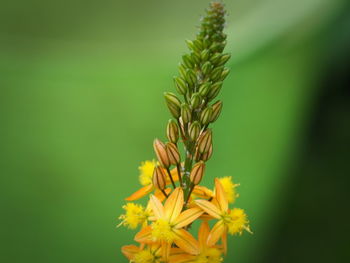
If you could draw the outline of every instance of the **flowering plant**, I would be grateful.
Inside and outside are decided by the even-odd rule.
[[[194,41],[186,41],[191,53],[183,56],[179,68],[179,76],[174,78],[175,88],[183,98],[183,103],[174,93],[166,92],[165,97],[166,103],[174,119],[169,120],[166,131],[168,142],[164,143],[156,138],[153,145],[157,160],[143,162],[139,168],[141,188],[126,199],[128,203],[123,207],[126,213],[120,216],[121,224],[131,229],[140,228],[134,239],[139,245],[129,245],[122,247],[122,252],[130,262],[139,263],[218,263],[223,261],[222,255],[227,253],[227,234],[241,234],[245,230],[250,232],[247,217],[244,210],[237,208],[229,209],[229,203],[234,203],[238,195],[235,188],[239,185],[233,183],[230,177],[216,178],[214,190],[199,185],[205,173],[206,162],[210,159],[213,151],[212,141],[213,133],[209,126],[219,118],[223,103],[219,100],[213,103],[213,99],[218,95],[229,70],[223,65],[229,60],[230,55],[223,52],[226,42],[226,36],[223,32],[225,20],[225,12],[222,2],[213,2],[206,11],[206,15],[202,21],[200,31]],[[197,240],[189,231],[195,220],[201,221]],[[151,194],[146,207],[132,202]],[[182,159],[178,146],[180,137],[184,148],[184,158]],[[215,221],[211,229],[209,224],[211,220]]]

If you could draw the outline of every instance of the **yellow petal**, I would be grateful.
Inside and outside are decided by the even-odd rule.
[[[125,257],[126,257],[130,260],[133,259],[134,255],[140,251],[140,248],[134,245],[126,245],[128,246],[123,246],[121,249],[121,250]]]
[[[142,229],[136,235],[134,239],[137,242],[142,243],[146,243],[148,244],[153,243],[152,236],[152,230],[151,226],[147,226]]]
[[[186,226],[193,222],[195,220],[205,212],[200,208],[196,207],[197,208],[193,208],[186,210],[180,214],[174,222],[174,226],[177,228],[181,228]]]
[[[200,250],[199,251],[199,246],[198,242],[190,233],[183,229],[175,229],[173,230],[176,235],[174,242],[177,246],[186,252],[190,254],[195,255],[199,254]]]
[[[150,207],[151,207],[154,214],[156,218],[164,218],[165,214],[164,212],[164,208],[162,204],[159,200],[159,199],[154,196],[154,195],[151,195],[150,200]]]
[[[139,199],[147,195],[153,191],[153,189],[154,189],[152,184],[145,186],[140,189],[134,193],[130,196],[126,198],[125,199],[125,200],[130,201],[138,200]]]
[[[198,239],[201,250],[202,252],[207,246],[207,240],[209,235],[210,229],[209,225],[207,221],[203,221],[201,225],[200,226],[198,234]]]
[[[164,241],[163,240],[161,244],[162,248],[161,250],[162,252],[162,257],[164,262],[168,262],[168,259],[170,254],[171,244]]]
[[[169,263],[177,263],[194,262],[194,261],[196,258],[196,256],[188,254],[184,252],[180,253],[182,254],[172,255],[170,255],[169,259]]]
[[[177,187],[169,197],[165,203],[164,207],[165,211],[165,216],[169,221],[170,222],[174,222],[181,212],[183,207],[184,200],[183,191],[181,187]]]
[[[210,215],[214,217],[215,218],[220,219],[220,216],[221,212],[215,205],[208,201],[204,200],[195,200],[195,203],[206,212]]]
[[[224,232],[225,231],[225,227],[222,220],[219,220],[214,226],[209,234],[207,242],[208,247],[211,247],[215,245],[220,238]]]
[[[203,186],[197,185],[196,185],[193,190],[192,194],[200,198],[208,199],[214,196],[213,192],[209,189]]]
[[[226,194],[222,185],[219,179],[215,178],[215,192],[216,198],[219,204],[220,210],[224,212],[226,212],[228,208],[228,201],[226,195]]]
[[[161,191],[157,190],[156,190],[154,194],[162,203],[164,201],[166,197],[165,196]],[[164,190],[167,195],[169,195],[169,194],[171,191],[171,189],[169,188],[167,188]]]

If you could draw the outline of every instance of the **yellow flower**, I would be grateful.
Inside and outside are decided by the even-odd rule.
[[[161,254],[160,245],[154,244],[151,245],[145,248],[142,247],[144,246],[138,247],[134,245],[123,246],[122,249],[122,253],[127,257],[130,262],[135,263],[161,263]]]
[[[154,160],[151,161],[147,160],[143,162],[142,162],[138,169],[139,169],[140,173],[139,178],[140,184],[144,186],[151,184],[152,184],[152,178],[154,169],[157,164],[158,163]]]
[[[164,262],[167,261],[170,251],[171,245],[174,243],[184,251],[190,254],[198,254],[198,246],[197,242],[191,234],[182,228],[191,223],[203,214],[203,210],[197,207],[189,209],[182,212],[184,200],[183,190],[178,186],[173,192],[166,201],[164,207],[162,204],[154,195],[151,196],[150,201],[150,205],[153,211],[155,222],[151,225],[143,228],[135,237],[135,241],[142,243],[151,244],[155,242],[161,243]]]
[[[180,252],[173,248],[169,261],[171,263],[184,263],[182,262],[191,263],[219,263],[223,261],[222,254],[222,249],[216,245],[208,246],[207,241],[210,231],[209,225],[207,221],[203,221],[199,229],[198,236],[198,249],[197,247],[198,253],[195,255],[191,255],[184,252]],[[176,251],[178,253],[173,253]]]
[[[131,229],[135,229],[139,225],[145,225],[147,222],[147,220],[150,215],[149,211],[142,206],[138,204],[132,203],[128,203],[122,207],[125,211],[125,214],[122,215],[118,218],[123,221],[118,225],[118,227],[122,225],[126,226]]]
[[[234,203],[236,199],[239,195],[237,194],[235,188],[240,185],[238,184],[234,184],[232,181],[232,177],[231,176],[225,177],[219,178],[220,183],[221,183],[227,198],[228,202],[230,203]]]
[[[244,230],[251,232],[248,225],[249,221],[248,222],[247,217],[242,209],[235,209],[231,211],[228,207],[228,201],[224,190],[222,185],[219,180],[220,179],[215,179],[215,198],[210,202],[206,200],[196,200],[195,203],[206,212],[218,221],[213,227],[208,237],[207,243],[210,246],[214,245],[220,238],[222,238],[225,254],[227,250],[227,234],[228,230],[231,235],[237,234],[241,234],[243,229]]]

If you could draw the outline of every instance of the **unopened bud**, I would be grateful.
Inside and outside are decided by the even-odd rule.
[[[208,152],[212,143],[212,131],[209,129],[205,130],[200,136],[199,140],[198,141],[198,149],[199,153],[203,154],[204,153]]]
[[[193,109],[197,108],[200,105],[201,101],[201,95],[200,97],[199,93],[194,93],[191,98],[191,105]]]
[[[176,88],[179,93],[183,95],[186,94],[187,90],[187,85],[185,81],[185,80],[180,77],[176,77],[174,78],[175,86]]]
[[[183,79],[185,79],[186,75],[186,68],[181,62],[178,67],[179,71],[180,74]]]
[[[195,64],[199,64],[201,59],[199,55],[195,52],[193,52],[192,54],[191,52],[191,57]]]
[[[218,118],[221,112],[223,104],[220,100],[216,102],[212,105],[213,111],[210,122],[215,122]]]
[[[193,41],[193,43],[196,49],[196,51],[201,51],[199,50],[203,49],[203,45],[201,41],[197,39]]]
[[[200,116],[200,121],[202,125],[205,125],[209,123],[212,117],[213,110],[211,106],[207,107],[202,111],[202,112]]]
[[[201,162],[196,163],[193,167],[190,174],[190,178],[191,182],[195,185],[198,185],[201,181],[204,175],[205,169],[205,163],[203,161],[199,161]]]
[[[154,169],[152,181],[153,181],[153,185],[160,190],[164,190],[166,186],[166,176],[165,172],[163,168],[157,165]]]
[[[208,152],[202,154],[201,156],[201,160],[206,161],[207,161],[211,158],[213,150],[213,147],[211,142]]]
[[[165,144],[158,139],[155,139],[153,144],[154,150],[156,154],[158,160],[162,167],[168,168],[170,166],[170,162],[166,149]]]
[[[169,141],[176,144],[178,142],[179,136],[179,131],[177,123],[174,120],[170,119],[167,126],[167,137]]]
[[[230,72],[230,69],[229,68],[225,68],[222,72],[221,74],[221,78],[219,79],[223,80],[227,77]]]
[[[210,60],[212,64],[217,65],[219,62],[221,58],[221,54],[219,53],[215,53],[215,54],[211,56]]]
[[[210,53],[211,52],[207,49],[203,50],[201,53],[201,57],[202,61],[207,61],[209,57]]]
[[[211,87],[207,95],[208,101],[209,101],[215,98],[219,93],[222,87],[223,82],[221,81],[214,83]]]
[[[192,116],[191,111],[191,110],[188,104],[184,103],[181,106],[181,117],[184,124],[185,124],[191,121]]]
[[[201,67],[201,69],[204,75],[206,75],[211,71],[213,67],[209,61],[206,61]]]
[[[186,40],[186,43],[189,49],[192,50],[194,49],[194,45],[193,41],[189,40]]]
[[[180,100],[176,97],[176,95],[170,92],[165,92],[164,95],[167,105],[169,109],[169,110],[173,116],[177,119],[180,117],[180,108],[181,104]]]
[[[170,163],[173,165],[179,164],[180,162],[180,154],[177,147],[174,143],[168,142],[166,145],[166,149],[169,159]]]
[[[215,81],[219,79],[220,78],[223,71],[223,67],[221,66],[222,67],[217,67],[213,69],[210,75],[211,80]]]
[[[220,59],[217,65],[217,66],[221,66],[223,65],[230,59],[231,55],[227,53],[228,54],[223,54]]]
[[[189,68],[193,68],[194,64],[190,55],[188,54],[186,54],[182,56],[183,62],[185,66]]]
[[[193,70],[189,69],[187,69],[186,74],[186,79],[188,83],[192,86],[194,86],[197,82],[197,78],[196,74]]]
[[[192,141],[196,141],[199,135],[201,127],[199,122],[197,121],[195,121],[190,125],[189,130],[189,135]]]
[[[211,85],[209,82],[205,82],[207,83],[202,84],[199,89],[199,94],[203,97],[205,97],[208,93],[210,89]]]

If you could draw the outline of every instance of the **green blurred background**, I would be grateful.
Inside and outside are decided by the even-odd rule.
[[[126,262],[120,252],[120,246],[132,243],[133,233],[122,228],[115,228],[124,198],[139,187],[137,167],[142,160],[153,158],[152,143],[155,136],[165,140],[164,129],[169,116],[161,93],[173,90],[172,76],[177,74],[177,64],[186,50],[184,39],[193,39],[202,13],[209,3],[205,0],[162,0],[41,1],[2,0],[0,11],[0,103],[1,231],[0,262],[75,262]],[[247,234],[229,239],[229,255],[224,262],[348,262],[349,232],[348,190],[350,134],[350,93],[345,83],[349,78],[350,17],[348,1],[334,0],[226,0],[226,6],[229,14],[227,27],[228,41],[227,51],[232,53],[231,72],[220,96],[224,103],[223,114],[214,127],[214,154],[208,165],[205,184],[211,187],[214,176],[232,176],[240,185],[237,206],[244,208],[250,217],[253,235]]]

